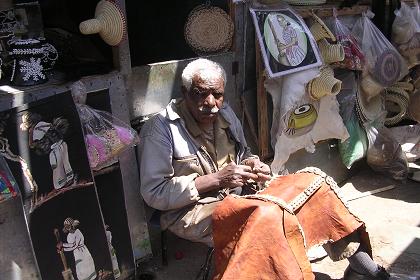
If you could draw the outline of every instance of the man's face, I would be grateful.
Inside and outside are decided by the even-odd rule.
[[[222,77],[219,77],[205,81],[197,75],[195,75],[192,80],[192,84],[190,90],[185,93],[185,98],[187,106],[189,110],[197,122],[202,125],[207,125],[212,123],[216,120],[218,112],[222,106],[224,98],[224,82]]]

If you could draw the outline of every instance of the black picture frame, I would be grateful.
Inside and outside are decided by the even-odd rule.
[[[302,18],[289,8],[282,8],[270,9],[250,8],[250,12],[253,19],[254,24],[265,67],[269,78],[274,78],[279,77],[296,72],[320,66],[322,62],[316,42]]]

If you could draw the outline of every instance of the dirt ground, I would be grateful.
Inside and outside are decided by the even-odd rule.
[[[394,181],[382,175],[377,174],[366,168],[341,185],[341,189],[344,193],[346,198],[350,199],[349,204],[351,211],[365,222],[370,236],[375,261],[383,266],[393,275],[392,279],[403,279],[420,280],[420,183],[409,180],[403,183]],[[170,234],[168,240],[168,266],[161,266],[159,250],[159,240],[152,240],[155,250],[155,258],[147,263],[142,263],[139,268],[139,272],[147,272],[153,276],[139,278],[143,279],[170,280],[182,280],[195,279],[205,259],[207,251],[206,246],[180,239]],[[348,264],[347,260],[332,262],[327,256],[312,262],[312,267],[317,279],[321,280],[334,279],[342,279],[344,271]],[[368,195],[369,193],[382,188],[389,188],[389,190]],[[152,234],[158,238],[159,234]]]

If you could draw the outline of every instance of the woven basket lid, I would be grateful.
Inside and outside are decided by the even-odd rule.
[[[224,51],[229,49],[232,43],[234,25],[228,14],[220,8],[206,5],[200,5],[193,9],[189,15],[184,30],[185,38],[190,47],[198,54],[214,53]]]
[[[121,43],[125,37],[126,33],[126,21],[124,15],[120,9],[115,3],[108,0],[101,0],[97,5],[95,11],[95,18],[87,20],[80,23],[79,28],[82,34],[93,34],[98,33],[105,42],[111,46],[115,46]]]
[[[282,0],[285,2],[292,5],[300,5],[304,6],[311,5],[316,5],[325,4],[326,2],[326,0]]]
[[[402,67],[401,63],[400,56],[395,50],[391,49],[386,49],[379,55],[377,59],[372,73],[376,80],[381,84],[385,86],[390,86],[396,82],[397,82],[401,72]]]

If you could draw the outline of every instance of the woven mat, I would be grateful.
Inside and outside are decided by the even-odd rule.
[[[189,15],[185,26],[184,33],[186,41],[195,52],[199,54],[214,53],[228,50],[232,43],[234,25],[228,14],[222,9],[217,7],[202,5],[200,5],[193,10]]]

